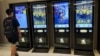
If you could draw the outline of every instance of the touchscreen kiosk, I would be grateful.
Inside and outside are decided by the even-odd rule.
[[[34,51],[38,49],[39,48],[43,48],[44,49],[49,48],[49,43],[48,36],[48,32],[47,27],[48,29],[47,24],[47,19],[48,21],[47,16],[47,4],[45,3],[36,3],[34,4],[35,3],[31,4],[32,10],[32,22],[33,34],[34,38],[33,36],[33,41],[35,50]]]
[[[58,49],[66,48],[67,49],[68,48],[69,50],[70,46],[70,22],[69,24],[70,21],[69,12],[70,14],[69,9],[69,2],[54,2],[53,5],[53,13],[54,27],[54,44],[55,50]]]
[[[30,36],[29,31],[30,33],[29,29],[28,25],[29,27],[28,20],[28,9],[27,11],[28,7],[27,9],[27,4],[12,4],[12,6],[14,13],[15,18],[17,19],[20,25],[21,26],[19,26],[22,37],[20,38],[19,39],[18,50],[24,50],[25,47],[25,50],[29,50],[26,48],[30,48],[31,46]]]
[[[93,24],[94,19],[94,15],[93,12],[94,14],[93,9],[93,1],[91,0],[83,0],[85,1],[81,0],[83,1],[76,1],[75,8],[75,32],[74,30],[75,34],[75,49],[79,50],[83,50],[84,52],[84,50],[93,51],[93,28],[94,22]]]

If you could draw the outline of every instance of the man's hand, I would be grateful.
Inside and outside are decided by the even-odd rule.
[[[20,32],[19,34],[19,38],[23,37],[22,36]]]
[[[20,30],[20,28],[18,26],[17,29],[19,34],[19,38],[23,37],[22,36]]]
[[[5,34],[4,37],[6,38]]]

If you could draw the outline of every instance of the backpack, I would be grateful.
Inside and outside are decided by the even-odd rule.
[[[10,19],[9,17],[5,19],[3,23],[4,25],[3,24],[4,28],[4,33],[7,38],[12,38],[15,32],[15,29],[13,25],[13,18],[11,17]]]

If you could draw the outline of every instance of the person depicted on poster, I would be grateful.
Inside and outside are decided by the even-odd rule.
[[[68,5],[69,7],[68,3],[55,3],[54,8],[54,12],[55,24],[59,26],[59,25],[63,24],[63,25],[67,25],[69,22],[69,9]],[[67,26],[65,26],[65,27],[66,27]]]
[[[77,24],[91,24],[92,22],[92,7],[91,9],[92,5],[90,4],[83,4],[81,5],[77,5],[76,8],[76,20]]]
[[[34,5],[33,8],[33,14],[34,24],[37,25],[45,25],[46,23],[46,16],[45,7],[44,6],[46,5]]]

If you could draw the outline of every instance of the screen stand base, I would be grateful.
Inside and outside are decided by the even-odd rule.
[[[47,48],[36,48],[31,52],[38,53],[48,53],[49,49]]]
[[[70,49],[64,48],[55,48],[54,51],[54,53],[59,53],[66,54],[70,54],[71,53]]]
[[[74,53],[75,55],[86,56],[95,56],[93,52],[94,51],[90,51],[82,50],[75,50]]]
[[[27,52],[32,48],[26,48],[22,47],[24,48],[19,47],[18,49],[17,47],[17,51],[23,51]]]
[[[97,50],[100,55],[100,48],[98,46]]]

